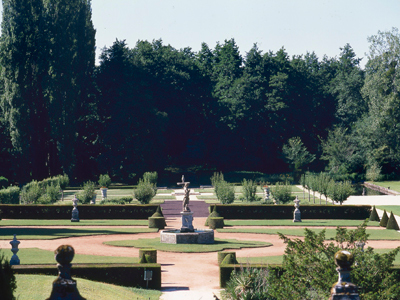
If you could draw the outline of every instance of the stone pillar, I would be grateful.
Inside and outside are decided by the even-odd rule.
[[[329,300],[360,300],[358,292],[358,287],[351,282],[351,278],[350,274],[351,270],[351,266],[354,261],[354,257],[349,251],[343,250],[339,250],[335,255],[335,263],[338,267],[336,269],[338,273],[338,282],[334,284],[331,290],[331,295]]]
[[[180,213],[182,217],[182,223],[181,232],[194,232],[194,228],[192,224],[193,220],[193,212],[189,211],[183,211],[185,212],[180,212]]]
[[[59,273],[57,279],[53,283],[52,289],[50,297],[45,300],[87,300],[80,295],[78,290],[76,281],[72,279],[70,273],[72,265],[71,262],[74,256],[74,250],[72,246],[68,245],[60,245],[55,251],[55,258],[58,263],[57,266]]]
[[[299,205],[300,200],[298,200],[298,196],[296,196],[296,199],[294,201],[294,208],[295,206],[294,217],[293,222],[301,222],[301,213],[299,209],[300,206]]]
[[[10,265],[20,265],[20,262],[19,257],[15,254],[19,251],[18,246],[20,243],[21,242],[16,239],[16,234],[14,234],[14,238],[13,239],[10,243],[12,247],[11,252],[12,250],[13,255],[10,261]]]
[[[75,195],[73,201],[72,199],[73,205],[74,207],[72,211],[72,215],[71,222],[79,222],[79,212],[77,208],[78,203],[77,205],[78,199],[76,197]]]

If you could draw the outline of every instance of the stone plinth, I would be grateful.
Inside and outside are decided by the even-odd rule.
[[[203,230],[196,230],[193,232],[182,232],[179,230],[165,230],[161,231],[160,238],[160,243],[177,244],[214,244],[214,230],[205,229]]]
[[[189,211],[182,211],[184,212],[180,212],[182,220],[182,223],[181,232],[194,232],[194,228],[192,224],[193,222],[193,212]]]

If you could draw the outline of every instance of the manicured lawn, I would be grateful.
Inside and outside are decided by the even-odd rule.
[[[77,286],[81,296],[89,300],[92,299],[100,300],[119,299],[149,300],[158,300],[161,295],[160,291],[140,289],[124,287],[100,282],[96,282],[78,278],[74,278],[77,282]],[[40,300],[47,299],[50,295],[52,287],[52,282],[55,280],[56,276],[33,275],[16,275],[17,287],[15,294],[14,294],[18,300]]]
[[[333,227],[339,226],[343,227],[354,226],[358,226],[362,224],[362,220],[335,220],[337,219],[330,220],[324,219],[326,220],[304,220],[301,222],[294,222],[291,220],[224,220],[225,226],[304,226],[335,226]],[[379,222],[371,221],[367,223],[369,227],[379,227]]]
[[[6,220],[0,220],[0,229],[2,225],[3,226],[72,226],[132,226],[148,226],[148,220],[87,220],[80,220],[80,222],[72,222],[69,220],[37,220],[29,219],[25,220],[21,219],[10,219]]]
[[[12,240],[15,233],[18,240],[29,239],[54,239],[80,236],[99,235],[122,234],[133,234],[140,233],[157,232],[159,229],[147,228],[89,228],[85,229],[61,228],[0,228],[0,239],[5,240]]]
[[[388,214],[389,217],[390,215],[391,210],[395,215],[400,216],[400,205],[398,206],[376,206],[377,209],[386,210]],[[400,196],[399,198],[399,205],[400,203]]]
[[[399,192],[400,192],[400,181],[382,181],[380,182],[369,182],[371,183],[382,187],[389,188],[392,190]]]
[[[278,232],[288,236],[293,236],[304,237],[304,229],[297,229],[295,228],[291,229],[275,228],[277,229],[269,228],[263,228],[259,229],[249,228],[239,228],[237,229],[217,229],[218,232],[225,233],[244,233],[267,234],[277,234]],[[394,230],[385,230],[371,229],[367,229],[367,233],[370,234],[369,240],[400,240],[400,233]],[[336,229],[330,229],[328,228],[325,235],[327,240],[335,238],[336,233]],[[311,229],[315,232],[318,233],[324,229]]]
[[[21,264],[56,264],[54,257],[54,251],[43,250],[36,248],[20,248],[17,254],[20,260]],[[72,263],[134,263],[138,263],[139,259],[138,257],[123,257],[101,256],[91,255],[75,254]],[[1,251],[8,260],[10,260],[13,253],[8,248]]]
[[[104,242],[104,244],[114,246],[126,247],[145,248],[153,248],[162,251],[172,252],[187,253],[193,253],[210,252],[221,251],[225,249],[232,249],[251,248],[272,246],[272,244],[267,242],[249,241],[240,241],[233,239],[215,239],[214,244],[171,244],[161,243],[159,237],[154,239],[142,239],[134,240],[114,241]]]

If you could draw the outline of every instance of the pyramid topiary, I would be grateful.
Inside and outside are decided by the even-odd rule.
[[[157,207],[156,211],[149,219],[149,224],[152,223],[151,224],[149,228],[157,228],[162,229],[166,227],[164,226],[167,226],[166,222],[161,209],[160,205],[158,206]],[[164,221],[163,221],[159,218],[163,218]],[[162,224],[163,222],[163,226]],[[151,221],[150,220],[151,218]],[[160,224],[162,225],[159,225]]]
[[[377,221],[379,222],[380,220],[375,207],[374,205],[373,208],[371,212],[369,220],[372,221]]]
[[[399,230],[399,227],[397,222],[393,214],[393,212],[391,212],[389,219],[387,223],[386,229]]]
[[[222,265],[229,264],[238,264],[238,263],[235,256],[233,254],[229,254],[225,256],[225,257],[221,263]]]
[[[387,215],[386,210],[384,210],[384,212],[379,224],[382,227],[386,227],[389,219]]]
[[[209,226],[209,218],[212,217],[221,217],[219,213],[217,211],[217,206],[215,205],[211,207],[211,212],[207,219],[206,218],[205,226]]]

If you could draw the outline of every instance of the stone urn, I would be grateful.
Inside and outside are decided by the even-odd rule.
[[[103,200],[107,198],[107,194],[108,188],[104,187],[100,188],[102,199]]]

